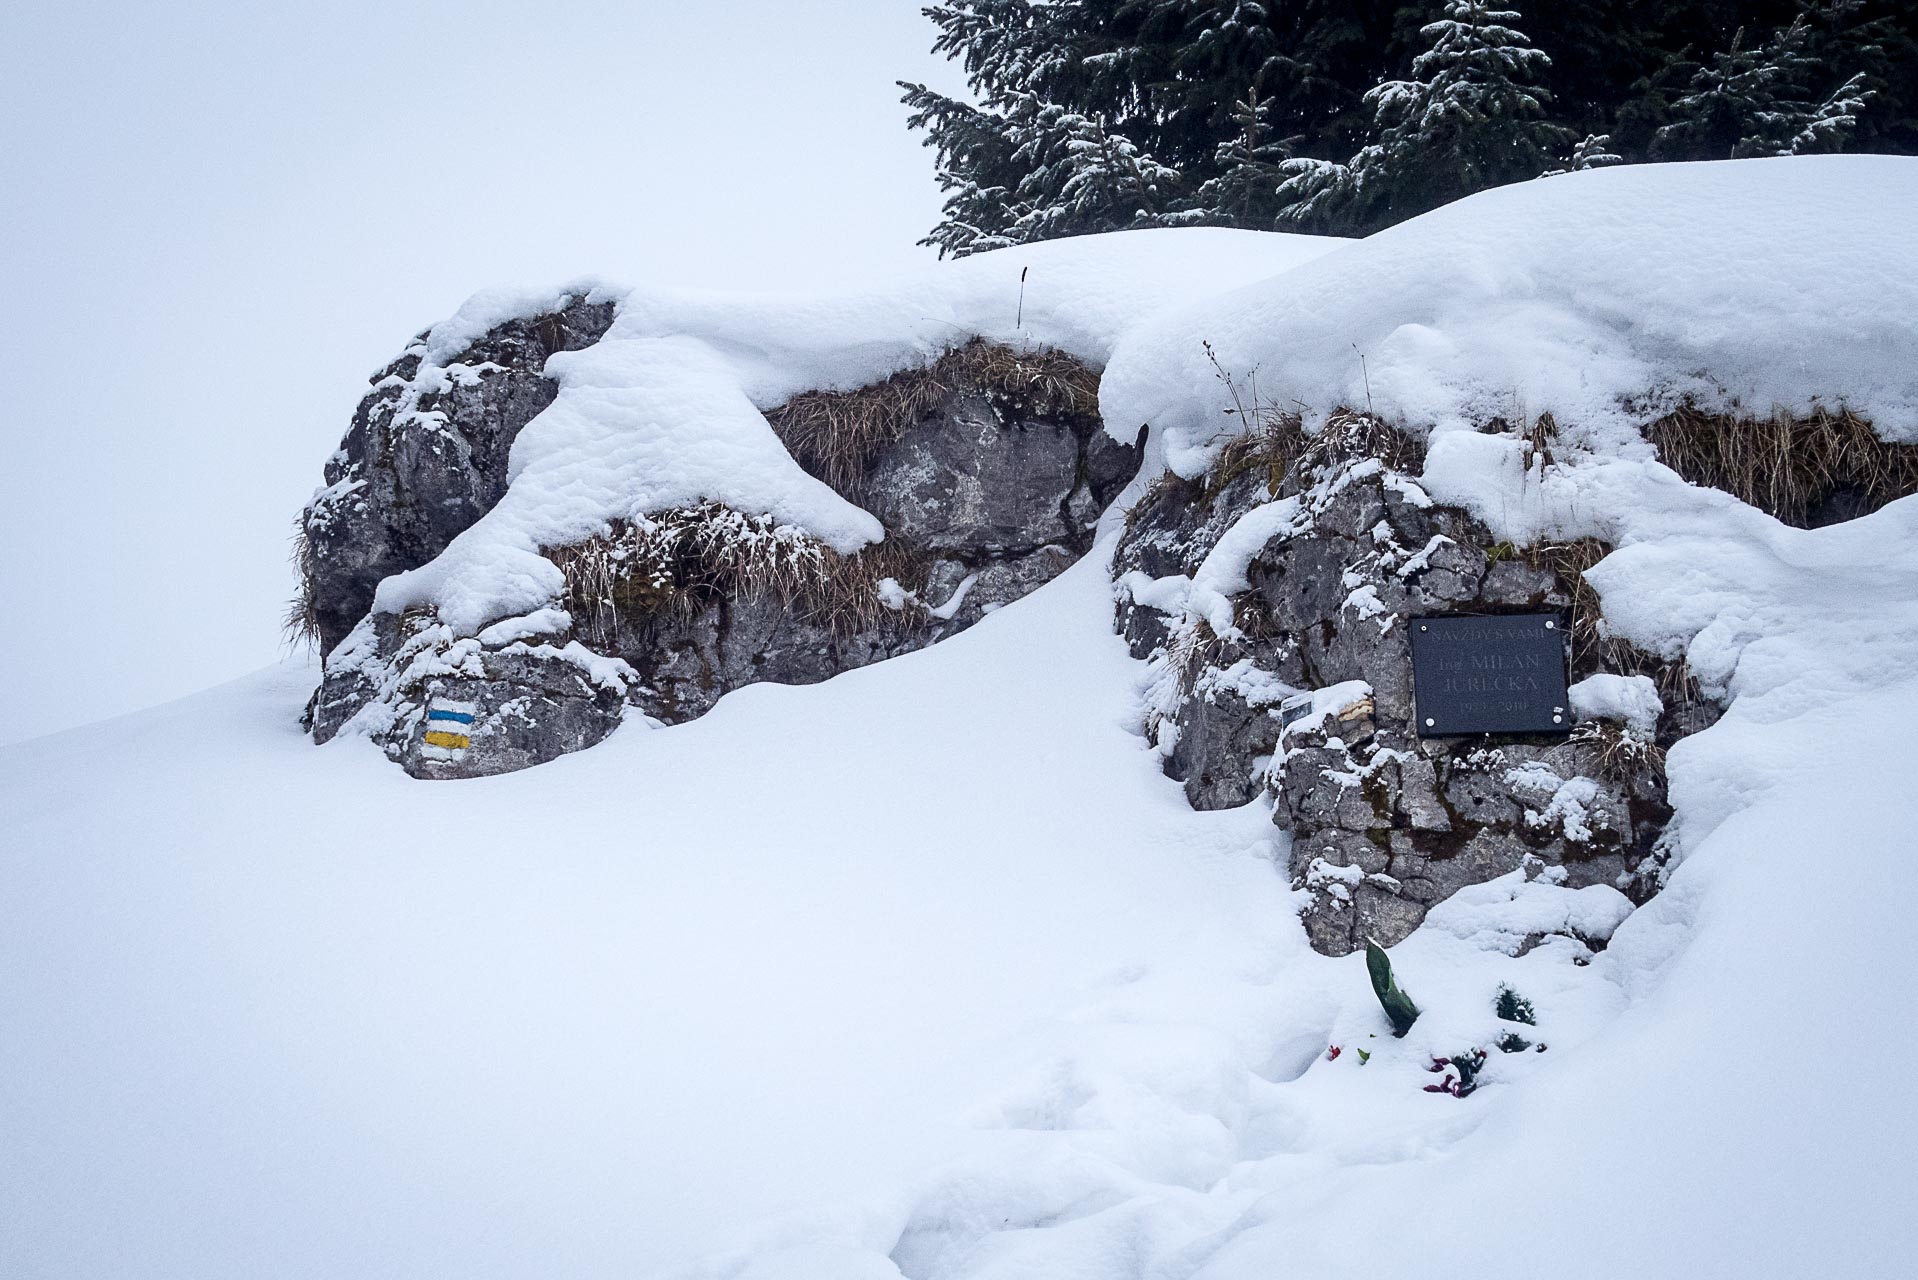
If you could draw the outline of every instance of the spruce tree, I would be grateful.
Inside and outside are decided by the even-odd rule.
[[[941,220],[921,243],[937,248],[942,256],[959,256],[1019,242],[1009,236],[1017,214],[1011,206],[1012,191],[1022,176],[1003,119],[920,85],[906,85],[905,103],[910,107],[909,127],[926,130],[925,145],[936,149],[938,182],[946,195]]]
[[[1255,89],[1234,105],[1232,117],[1238,131],[1217,146],[1214,157],[1218,172],[1200,185],[1191,206],[1213,219],[1248,228],[1269,227],[1279,206],[1277,192],[1285,177],[1281,168],[1297,138],[1277,138],[1269,120],[1271,101],[1260,97]]]
[[[1522,19],[1515,9],[1494,9],[1483,0],[1449,0],[1444,17],[1420,29],[1432,46],[1413,61],[1414,80],[1382,82],[1365,96],[1374,113],[1373,140],[1343,165],[1308,160],[1287,162],[1281,221],[1314,229],[1341,226],[1370,231],[1475,191],[1538,176],[1548,170],[1570,142],[1566,129],[1545,118],[1549,94],[1541,82],[1551,60],[1511,24]]]
[[[1418,90],[1378,94],[1386,164],[1392,171],[1393,221],[1480,189],[1535,177],[1543,172],[1571,141],[1563,127],[1545,118],[1550,95],[1543,82],[1552,60],[1513,25],[1523,19],[1515,8],[1496,8],[1482,0],[1450,0],[1444,18],[1421,29],[1433,46],[1412,64]]]
[[[1623,158],[1612,150],[1611,136],[1604,134],[1589,134],[1574,147],[1570,159],[1569,167],[1572,172],[1615,165],[1623,162]]]
[[[1011,228],[1011,240],[1020,243],[1091,231],[1105,231],[1157,225],[1173,219],[1180,173],[1150,156],[1101,117],[1068,112],[1054,104],[1035,102],[1019,114],[1028,122],[1020,133],[1024,140],[1015,155],[1029,170],[1014,193],[1014,206],[1019,212]]]
[[[926,242],[956,255],[1039,237],[1192,221],[1257,228],[1283,226],[1354,235],[1483,187],[1595,164],[1841,149],[1918,153],[1918,0],[1553,0],[1522,21],[1496,0],[941,0],[925,11],[937,29],[934,49],[962,63],[968,90],[962,99],[903,84],[911,125],[934,151],[946,208]]]
[[[1681,158],[1735,158],[1797,154],[1838,149],[1872,95],[1863,72],[1854,72],[1835,85],[1821,86],[1831,71],[1814,57],[1812,31],[1806,16],[1802,14],[1765,39],[1748,40],[1745,28],[1736,32],[1728,50],[1715,55],[1693,75],[1688,92],[1672,103],[1671,122],[1655,135],[1653,148],[1661,154]]]

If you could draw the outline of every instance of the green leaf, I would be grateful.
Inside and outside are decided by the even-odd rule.
[[[1420,1011],[1410,997],[1397,986],[1389,958],[1384,949],[1368,938],[1366,945],[1366,957],[1368,972],[1376,995],[1393,1028],[1394,1037],[1403,1037],[1420,1015]]]

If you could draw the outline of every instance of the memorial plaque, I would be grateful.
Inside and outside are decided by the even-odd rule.
[[[1571,730],[1564,618],[1557,614],[1438,616],[1412,619],[1410,632],[1417,731],[1421,738],[1478,734],[1565,734]]]

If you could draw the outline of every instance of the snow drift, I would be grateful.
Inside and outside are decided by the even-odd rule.
[[[1910,214],[1918,187],[1910,158],[1827,156],[1610,168],[1562,175],[1484,192],[1339,248],[1298,268],[1140,325],[1119,342],[1107,372],[1101,401],[1109,427],[1121,434],[1149,421],[1163,437],[1166,462],[1186,476],[1202,469],[1228,403],[1204,343],[1238,382],[1316,418],[1339,406],[1370,410],[1416,431],[1529,421],[1548,412],[1564,427],[1628,453],[1640,447],[1632,428],[1684,403],[1758,414],[1844,403],[1893,439],[1918,440],[1918,366],[1911,360],[1910,316],[1918,312],[1918,271]]]
[[[1421,485],[1513,541],[1597,535],[1618,547],[1591,571],[1611,626],[1690,668],[1729,702],[1724,718],[1670,753],[1677,856],[1648,906],[1515,873],[1442,902],[1393,957],[1424,1016],[1393,1040],[1357,958],[1314,954],[1279,875],[1267,802],[1195,814],[1138,739],[1144,673],[1113,633],[1101,554],[945,644],[807,688],[751,687],[701,720],[512,776],[420,789],[351,739],[316,755],[290,727],[309,672],[268,676],[112,725],[0,752],[0,1270],[27,1276],[687,1274],[731,1280],[1358,1277],[1445,1271],[1687,1277],[1893,1270],[1914,1251],[1913,1009],[1887,964],[1918,897],[1907,810],[1918,702],[1918,497],[1841,525],[1804,531],[1676,477],[1630,429],[1657,403],[1845,404],[1898,437],[1918,433],[1918,251],[1901,219],[1918,195],[1918,161],[1847,157],[1602,171],[1491,192],[1307,262],[1292,240],[1150,232],[984,256],[880,299],[810,305],[626,295],[608,353],[561,363],[563,407],[513,452],[514,497],[381,603],[431,603],[474,625],[546,603],[537,540],[673,496],[762,503],[851,543],[871,532],[858,509],[806,486],[755,413],[801,386],[852,385],[947,345],[950,329],[1051,342],[1106,364],[1107,429],[1155,428],[1161,457],[1196,475],[1234,425],[1203,341],[1231,374],[1315,415],[1365,404],[1431,440]],[[1433,1059],[1495,1042],[1502,987],[1532,1003],[1528,1051],[1494,1055],[1471,1097],[1428,1092]],[[1236,588],[1237,545],[1284,523],[1269,507],[1185,602],[1203,613]],[[1475,430],[1552,412],[1563,435],[1550,466],[1514,434]],[[1630,709],[1642,694],[1598,686],[1592,700]],[[1195,301],[1162,319],[1133,314],[1174,295]],[[1557,935],[1610,936],[1596,956]]]

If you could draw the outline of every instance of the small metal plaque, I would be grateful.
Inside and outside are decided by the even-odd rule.
[[[1564,618],[1557,614],[1440,616],[1412,619],[1411,642],[1417,731],[1421,738],[1477,734],[1565,734],[1573,727],[1567,690],[1568,676]]]

